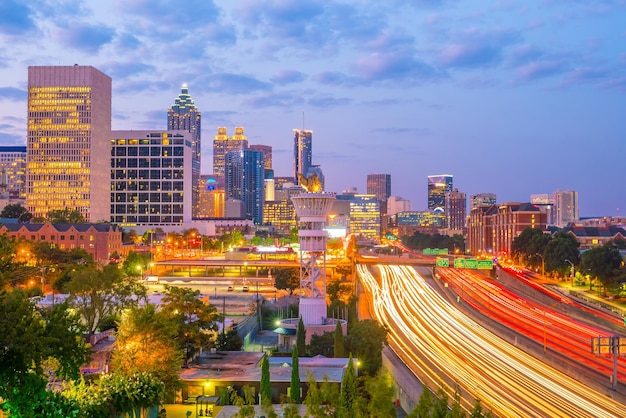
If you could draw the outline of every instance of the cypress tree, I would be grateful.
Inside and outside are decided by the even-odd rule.
[[[297,329],[296,340],[296,346],[298,350],[298,356],[302,357],[306,357],[306,332],[305,327],[303,323],[302,317],[300,316],[298,325]]]
[[[295,346],[292,352],[292,359],[291,382],[290,397],[293,403],[297,404],[301,404],[300,389],[299,364],[297,345]]]
[[[338,358],[344,358],[344,338],[343,331],[341,325],[341,323],[338,319],[337,322],[336,327],[334,335],[334,352],[333,357]]]
[[[353,362],[352,355],[350,354],[346,371],[342,379],[341,388],[341,398],[342,406],[344,407],[348,417],[356,417],[355,402],[357,400],[358,392],[358,384],[355,370]]]
[[[259,394],[261,398],[260,403],[264,405],[271,404],[270,374],[269,367],[269,362],[267,354],[265,353],[262,359],[261,364],[261,377]]]

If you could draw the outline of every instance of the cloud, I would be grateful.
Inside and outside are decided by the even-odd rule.
[[[101,70],[114,79],[128,79],[135,76],[140,75],[154,71],[156,67],[140,62],[133,61],[129,62],[112,62],[101,64]]]
[[[273,82],[277,84],[284,85],[303,81],[308,77],[303,73],[296,70],[279,70],[269,79]]]
[[[294,106],[300,106],[305,102],[303,98],[299,96],[285,93],[276,93],[274,94],[270,94],[247,98],[249,99],[244,100],[244,104],[254,108],[267,108],[271,107],[286,108],[290,108]]]
[[[25,143],[25,139],[23,136],[11,134],[3,132],[0,132],[0,143],[4,144],[15,145],[24,145]]]
[[[502,60],[505,49],[519,40],[519,34],[511,30],[497,29],[485,32],[472,28],[454,35],[455,40],[443,48],[442,52],[438,56],[438,63],[445,68],[468,68],[489,66],[496,65]]]
[[[96,55],[103,46],[111,42],[115,35],[115,30],[109,27],[103,26],[98,24],[94,25],[90,25],[83,23],[78,23],[74,22],[71,26],[65,27],[60,27],[56,29],[54,37],[63,45],[73,48],[92,55]]]
[[[394,80],[410,80],[418,82],[432,81],[443,76],[441,72],[428,64],[417,59],[408,53],[398,51],[389,53],[381,52],[373,53],[360,59],[351,66],[354,71],[363,81],[370,82],[376,82]]]
[[[352,103],[352,99],[348,98],[336,98],[328,96],[321,96],[312,98],[307,101],[308,104],[314,107],[323,108],[327,108],[340,106],[344,106]]]
[[[14,36],[18,36],[23,35],[36,29],[36,24],[33,17],[33,13],[29,7],[24,4],[25,2],[13,0],[4,0],[0,2],[0,33],[5,35]]]
[[[332,85],[349,85],[354,84],[355,80],[347,75],[343,73],[336,71],[324,71],[313,75],[312,79],[317,82],[321,84]]]
[[[610,76],[610,72],[608,68],[598,67],[584,67],[582,68],[577,68],[569,72],[565,77],[563,84],[566,85],[576,85],[584,83],[594,83],[604,79],[606,79]]]
[[[264,82],[250,76],[241,75],[229,73],[217,73],[203,77],[195,82],[205,85],[203,86],[210,91],[216,92],[214,91],[222,92],[226,94],[247,94],[256,91],[264,91],[271,90],[272,86],[270,83]]]
[[[27,97],[27,92],[24,90],[12,87],[0,87],[0,100],[26,101]]]
[[[530,81],[550,77],[565,71],[567,67],[564,62],[556,60],[546,60],[542,61],[538,61],[532,62],[517,69],[517,81]]]

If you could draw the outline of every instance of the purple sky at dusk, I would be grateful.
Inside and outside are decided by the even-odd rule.
[[[166,109],[172,105],[184,82],[202,114],[202,173],[212,172],[212,142],[218,126],[225,126],[232,135],[235,126],[244,126],[250,144],[272,145],[275,176],[293,175],[293,128],[304,128],[313,130],[313,163],[321,166],[326,178],[326,190],[339,192],[355,185],[364,194],[367,173],[392,174],[392,194],[411,200],[414,210],[426,210],[426,176],[440,174],[454,174],[454,186],[468,195],[484,192],[496,193],[498,201],[529,201],[530,194],[570,189],[578,191],[581,217],[626,215],[626,0],[513,0],[491,1],[452,0],[322,1],[292,0],[190,0],[179,3],[162,0],[43,0],[39,1],[3,0],[0,4],[0,145],[25,145],[27,69],[28,65],[92,65],[113,78],[113,129],[166,129]]]

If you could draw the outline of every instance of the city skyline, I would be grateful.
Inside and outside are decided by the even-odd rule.
[[[479,7],[468,1],[391,1],[378,5],[365,2],[239,1],[192,1],[177,9],[165,2],[63,3],[39,2],[36,7],[21,1],[8,0],[0,6],[0,145],[25,145],[28,65],[91,65],[113,79],[113,130],[167,130],[166,113],[185,82],[203,119],[202,174],[212,173],[212,141],[219,127],[244,127],[250,143],[272,146],[275,176],[288,176],[293,172],[293,129],[313,130],[312,163],[322,168],[327,190],[340,192],[353,186],[365,193],[368,173],[391,174],[392,194],[412,201],[413,210],[427,209],[426,176],[446,173],[454,175],[454,186],[469,196],[483,192],[496,194],[498,202],[530,200],[530,195],[568,189],[579,192],[580,217],[623,215],[626,192],[620,170],[626,143],[621,136],[621,110],[626,108],[626,31],[622,23],[626,17],[625,1],[586,2],[523,1],[493,2]]]

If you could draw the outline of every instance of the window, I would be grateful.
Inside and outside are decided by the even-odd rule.
[[[65,235],[60,235],[60,240],[63,241],[65,240]]]

